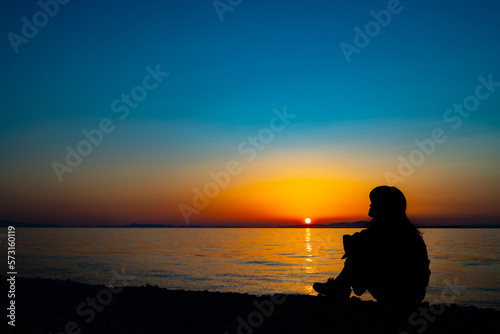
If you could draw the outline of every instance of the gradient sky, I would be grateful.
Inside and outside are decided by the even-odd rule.
[[[381,184],[394,184],[407,195],[409,216],[417,222],[456,223],[500,222],[500,85],[485,86],[479,78],[500,83],[500,3],[496,1],[401,1],[399,5],[392,1],[244,1],[219,14],[211,1],[162,1],[132,1],[70,2],[60,6],[52,18],[39,13],[41,6],[35,1],[18,1],[1,4],[1,23],[4,38],[1,44],[0,145],[1,162],[0,219],[16,221],[71,224],[169,223],[177,225],[299,223],[309,216],[315,223],[367,219],[369,190]],[[75,167],[57,177],[53,162],[66,165],[67,146],[75,149],[86,138],[82,132],[96,129],[108,118],[114,131],[103,135],[102,142]],[[346,59],[340,45],[355,45],[356,27],[363,31],[375,17],[369,12],[387,10],[388,6],[394,11],[388,24],[368,33],[373,36]],[[415,141],[431,138],[434,129],[441,129],[440,141],[429,154],[418,153]],[[40,26],[36,34],[26,26],[24,31],[32,36],[23,40],[23,17],[33,23],[34,16]],[[234,175],[221,176],[217,188],[210,174],[225,170],[228,164]],[[472,104],[470,114],[453,112],[453,104]],[[147,74],[158,69],[169,76],[146,78],[149,91],[141,87]],[[119,100],[133,92],[142,99],[136,104]],[[294,116],[284,121],[275,117],[285,111]],[[401,160],[412,160],[417,164],[400,168]],[[249,136],[259,138],[253,145]],[[478,84],[481,100],[476,98]]]

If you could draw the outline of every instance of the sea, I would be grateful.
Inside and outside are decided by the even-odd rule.
[[[312,284],[338,275],[343,265],[342,235],[355,233],[361,229],[319,228],[17,228],[16,233],[16,267],[18,276],[61,279],[94,284],[142,286],[148,284],[170,289],[219,291],[266,295],[278,293],[315,295]],[[425,300],[431,303],[455,304],[500,310],[500,229],[475,229],[427,228],[422,230],[430,261],[431,276]],[[359,298],[363,300],[374,300],[368,292]]]

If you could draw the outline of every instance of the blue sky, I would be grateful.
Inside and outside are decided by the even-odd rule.
[[[364,28],[373,18],[369,11],[387,10],[388,1],[243,1],[220,19],[211,1],[82,2],[74,1],[59,6],[59,12],[15,53],[7,35],[12,32],[21,36],[22,16],[30,21],[41,8],[34,0],[3,4],[0,12],[4,39],[0,44],[2,81],[0,134],[6,190],[29,188],[23,175],[32,175],[47,192],[60,192],[66,186],[65,194],[75,195],[81,185],[59,185],[50,164],[64,159],[66,145],[74,145],[82,139],[81,130],[95,128],[102,118],[113,118],[116,128],[70,177],[85,183],[84,170],[98,174],[109,168],[108,163],[134,164],[138,159],[148,166],[164,166],[167,180],[184,179],[169,168],[177,163],[204,166],[218,159],[223,162],[233,155],[238,142],[268,123],[273,109],[285,106],[297,116],[290,129],[275,141],[275,153],[327,149],[350,149],[359,160],[374,150],[387,157],[387,164],[375,173],[392,168],[398,154],[407,154],[415,139],[427,136],[433,128],[443,125],[442,117],[445,110],[474,92],[480,75],[500,81],[500,32],[498,18],[500,3],[493,1],[465,2],[400,1],[400,13],[392,15],[391,20],[348,64],[338,44],[344,42],[354,45],[355,27]],[[500,164],[498,157],[500,118],[500,96],[498,92],[491,95],[451,138],[440,154],[454,161],[484,153],[478,160],[478,173]],[[110,108],[111,102],[142,82],[147,66],[157,66],[171,74],[121,122]],[[25,192],[19,191],[19,198],[8,202],[15,206],[21,202]],[[17,210],[9,211],[9,218],[24,218]],[[176,188],[171,192],[184,193],[184,188]]]

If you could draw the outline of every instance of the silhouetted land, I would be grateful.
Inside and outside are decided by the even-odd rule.
[[[345,304],[340,305],[321,297],[302,295],[274,295],[276,303],[270,302],[271,296],[258,297],[246,294],[199,291],[167,290],[155,286],[127,287],[113,293],[103,285],[92,285],[60,280],[18,277],[16,281],[16,325],[15,332],[9,325],[6,333],[82,333],[219,333],[429,333],[497,333],[500,326],[500,311],[443,304],[440,314],[435,315],[429,310],[429,303],[423,303],[420,311],[385,308],[374,302],[365,302],[353,297]],[[7,291],[6,277],[1,277],[1,291]]]
[[[141,224],[135,223],[124,225],[99,225],[95,226],[77,225],[73,226],[52,224],[16,222],[8,221],[0,221],[0,227],[13,226],[17,228],[29,227],[30,228],[36,227],[41,228],[364,228],[368,226],[369,222],[367,221],[345,222],[326,224],[315,224],[307,225],[303,224],[274,226],[273,225],[265,226],[251,226],[253,225],[242,226],[238,225],[234,226],[217,226],[181,225],[157,224]],[[421,228],[500,228],[500,224],[476,224],[454,225],[418,225],[417,223],[416,227]]]

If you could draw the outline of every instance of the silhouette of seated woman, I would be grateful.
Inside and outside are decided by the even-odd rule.
[[[426,246],[419,230],[411,224],[406,215],[406,199],[402,192],[395,187],[381,186],[371,190],[370,196],[371,204],[369,214],[373,219],[368,228],[352,235],[344,235],[343,240],[345,253],[342,259],[346,258],[343,269],[336,279],[331,278],[325,283],[316,283],[312,286],[318,293],[340,301],[349,299],[352,287],[355,294],[361,296],[367,289],[377,301],[384,304],[396,306],[414,306],[420,304],[424,298],[430,275],[429,263]]]

